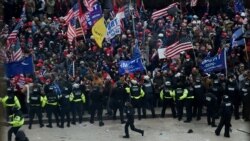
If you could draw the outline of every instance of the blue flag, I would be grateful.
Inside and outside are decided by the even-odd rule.
[[[19,74],[33,74],[34,72],[34,66],[32,57],[30,54],[30,56],[25,58],[22,60],[17,62],[13,62],[5,64],[6,73],[7,77],[12,77]]]
[[[137,38],[135,42],[135,47],[133,48],[133,52],[132,57],[133,59],[140,58],[141,58],[141,55],[138,43],[138,42]]]
[[[244,8],[243,1],[241,0],[235,0],[234,3],[234,8],[236,13],[240,12],[244,12],[245,10],[245,6]]]
[[[245,45],[245,41],[242,36],[243,36],[244,32],[244,31],[243,27],[238,28],[234,33],[233,33],[231,41],[232,41],[231,44],[232,48],[238,46]]]
[[[232,36],[232,38],[234,38],[236,40],[244,34],[244,30],[243,27],[241,27],[236,30],[235,31]]]
[[[118,69],[119,74],[123,75],[124,73],[129,72],[127,73],[132,73],[138,71],[143,71],[144,69],[142,62],[143,61],[139,58],[138,58],[136,59],[135,59],[127,61],[120,61],[119,64],[119,71]]]
[[[102,9],[100,4],[96,3],[93,7],[93,11],[89,12],[86,16],[87,23],[89,28],[91,28],[95,23],[97,21],[102,17]]]
[[[226,52],[224,49],[221,53],[213,57],[208,57],[203,60],[200,65],[200,67],[205,73],[209,73],[220,70],[225,69],[227,67],[226,62]]]

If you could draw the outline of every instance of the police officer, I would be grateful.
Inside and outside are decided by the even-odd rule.
[[[99,122],[99,126],[103,126],[104,125],[102,116],[103,112],[103,103],[104,97],[102,92],[100,86],[94,85],[92,88],[91,92],[90,93],[91,104],[90,109],[91,107],[91,112],[90,123],[93,124],[94,122],[94,117],[97,110],[97,114]]]
[[[2,102],[4,107],[6,108],[7,116],[7,122],[9,119],[9,115],[12,115],[13,114],[12,110],[14,106],[15,107],[18,109],[21,109],[21,107],[20,103],[18,99],[14,94],[14,92],[13,88],[9,87],[7,89],[7,95],[2,98],[0,98],[0,102]]]
[[[137,109],[138,115],[138,119],[141,120],[141,114],[142,102],[142,98],[143,98],[145,94],[143,90],[139,85],[136,80],[131,80],[131,85],[130,89],[129,87],[126,88],[126,92],[129,94],[130,94],[131,103],[135,109],[136,107]]]
[[[179,77],[178,79],[177,77],[176,84],[176,88],[173,94],[174,100],[175,98],[177,112],[177,116],[179,121],[182,120],[183,112],[184,100],[187,96],[188,94],[188,90],[185,88],[184,87],[181,77]]]
[[[220,119],[219,125],[218,126],[216,130],[215,129],[215,133],[218,137],[220,134],[220,132],[223,127],[224,126],[225,126],[225,130],[224,137],[230,137],[229,132],[231,124],[231,119],[233,111],[233,106],[231,102],[229,101],[229,97],[226,95],[223,96],[223,101],[220,107],[219,112],[221,118]]]
[[[66,118],[67,122],[67,127],[70,127],[70,117],[71,103],[70,98],[71,88],[69,86],[65,85],[62,88],[62,95],[59,99],[59,101],[61,109],[61,121],[60,128],[64,128],[65,116],[66,116],[67,120]]]
[[[186,108],[186,116],[187,118],[184,122],[188,123],[192,121],[192,110],[194,102],[194,89],[192,84],[190,80],[186,81],[188,82],[187,84],[188,88],[187,86],[188,93],[187,96],[184,101],[184,104]]]
[[[246,81],[245,84],[241,90],[241,94],[243,106],[242,113],[242,117],[245,121],[249,121],[250,119],[250,82],[248,81]]]
[[[207,121],[208,125],[211,125],[212,127],[216,127],[215,121],[217,108],[218,108],[217,103],[217,98],[213,93],[209,92],[207,94],[206,92],[205,99],[205,103],[207,107]]]
[[[173,97],[174,95],[174,91],[170,81],[166,81],[164,86],[160,93],[160,97],[163,102],[163,105],[161,113],[161,117],[165,117],[165,113],[167,106],[170,106],[172,113],[173,118],[177,118],[176,117],[175,102]]]
[[[41,92],[40,87],[36,84],[34,84],[33,89],[33,91],[30,97],[29,98],[30,104],[29,121],[29,127],[27,128],[31,129],[32,127],[33,119],[35,115],[36,114],[38,118],[40,126],[41,129],[44,125],[42,119],[42,107],[46,106],[45,105],[45,100],[44,102],[42,95],[41,97]]]
[[[195,95],[194,100],[195,101],[194,108],[194,116],[197,112],[197,120],[200,120],[202,115],[202,109],[205,96],[205,88],[201,82],[201,80],[198,76],[198,78],[196,78],[194,85],[194,97]]]
[[[124,118],[124,105],[127,98],[126,92],[124,87],[123,87],[122,83],[118,81],[116,84],[116,85],[113,89],[113,91],[111,95],[112,102],[111,106],[113,109],[113,119],[116,120],[116,114],[118,108],[119,110],[120,116],[120,120],[122,124],[125,123]]]
[[[122,137],[125,138],[129,138],[129,132],[128,128],[130,125],[131,130],[136,132],[141,133],[142,137],[144,135],[144,131],[140,129],[135,128],[134,123],[134,116],[135,112],[131,103],[127,102],[125,104],[125,110],[127,118],[127,120],[125,126],[125,136]]]
[[[56,121],[58,127],[60,127],[59,123],[58,112],[58,97],[54,91],[54,87],[51,85],[48,89],[48,93],[46,93],[45,99],[44,99],[46,103],[46,108],[47,112],[48,122],[49,124],[47,126],[48,128],[52,128],[52,113],[54,114]]]
[[[79,119],[79,123],[82,123],[83,109],[83,105],[86,101],[85,96],[82,92],[80,88],[80,85],[78,83],[74,83],[76,84],[73,84],[73,90],[71,94],[70,95],[70,99],[72,102],[72,113],[73,115],[72,124],[75,124],[76,120],[76,112],[78,115]]]
[[[146,117],[146,109],[149,108],[151,110],[152,116],[154,119],[155,117],[154,103],[153,90],[153,85],[151,81],[149,76],[147,75],[144,76],[143,90],[145,93],[145,95],[143,101],[144,105],[143,103],[143,117],[147,118]]]
[[[211,91],[217,98],[217,105],[220,105],[222,100],[223,93],[223,89],[220,83],[219,82],[218,78],[216,76],[213,81],[213,83],[211,87]],[[217,110],[216,112],[218,112]]]
[[[14,107],[12,109],[13,114],[11,115],[10,116],[10,122],[7,122],[12,126],[8,131],[8,141],[11,141],[12,139],[12,134],[14,133],[16,135],[18,131],[24,123],[24,118],[22,113],[18,108]]]
[[[236,120],[238,120],[240,118],[239,115],[239,107],[241,102],[240,97],[240,96],[236,82],[233,75],[230,75],[228,78],[228,82],[226,87],[226,91],[225,95],[226,93],[229,97],[229,99],[232,103],[234,107],[234,115]]]

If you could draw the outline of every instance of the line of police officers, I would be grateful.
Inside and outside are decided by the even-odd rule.
[[[243,104],[242,117],[247,121],[249,121],[250,106],[249,107],[250,99],[250,88],[249,81],[246,81],[244,86],[239,89],[233,76],[229,76],[228,80],[224,81],[214,78],[212,86],[206,89],[198,76],[194,82],[191,81],[178,72],[173,79],[168,79],[164,82],[164,86],[159,93],[162,105],[161,117],[165,117],[165,111],[168,106],[171,108],[173,118],[178,118],[178,120],[182,120],[184,106],[186,109],[186,120],[183,122],[191,122],[193,117],[196,117],[197,121],[201,119],[203,106],[207,106],[207,121],[209,126],[216,127],[215,120],[221,114],[220,105],[225,103],[225,101],[232,103],[233,111],[236,120],[240,118],[239,109],[241,103]],[[40,127],[43,127],[42,114],[43,110],[46,110],[48,119],[48,123],[47,127],[52,128],[52,115],[53,113],[58,127],[64,128],[65,116],[67,122],[67,126],[70,127],[70,123],[76,124],[76,114],[78,115],[79,123],[82,123],[83,117],[83,108],[87,98],[89,101],[89,105],[91,117],[90,118],[90,123],[94,123],[94,118],[96,110],[99,122],[99,126],[103,126],[104,124],[102,120],[102,114],[104,103],[104,97],[100,87],[96,86],[92,86],[92,88],[88,93],[84,93],[83,87],[85,85],[66,83],[60,86],[61,94],[59,95],[55,92],[53,83],[51,82],[44,86],[44,94],[42,93],[40,85],[35,83],[33,87],[33,91],[29,99],[30,110],[29,115],[30,115],[29,128],[31,129],[34,116],[36,114],[39,120]],[[147,109],[151,110],[152,117],[155,117],[154,104],[154,100],[156,93],[154,93],[154,86],[149,76],[143,76],[144,80],[141,84],[135,80],[131,80],[129,84],[125,84],[120,81],[117,82],[111,94],[110,104],[113,110],[113,119],[116,119],[116,113],[119,108],[121,123],[125,123],[123,115],[124,103],[128,101],[137,109],[138,115],[138,119],[146,118],[146,111]],[[15,106],[20,108],[20,104],[17,98],[13,93],[13,89],[8,88],[6,97],[0,99],[0,101],[5,105],[8,114],[11,114],[11,107]],[[228,99],[222,100],[224,95],[228,95]],[[70,114],[72,112],[72,119],[71,121]],[[219,128],[216,133],[218,136],[219,132]],[[230,112],[232,111],[227,109],[226,111]],[[227,116],[232,114],[226,113]],[[229,134],[224,135],[229,137]]]

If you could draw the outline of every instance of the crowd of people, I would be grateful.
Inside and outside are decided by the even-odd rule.
[[[200,121],[205,105],[208,125],[216,127],[215,121],[219,116],[223,116],[215,133],[219,135],[224,123],[227,129],[224,137],[229,137],[231,114],[234,113],[235,120],[242,118],[248,122],[250,118],[250,76],[248,55],[245,46],[231,46],[232,35],[236,28],[244,27],[246,31],[250,29],[247,10],[233,14],[227,10],[220,10],[212,15],[209,10],[203,13],[195,11],[188,5],[184,5],[176,14],[161,18],[155,21],[151,20],[152,11],[144,9],[135,18],[131,17],[123,21],[123,32],[112,39],[111,43],[104,41],[103,48],[99,48],[90,32],[86,33],[85,37],[77,37],[72,45],[68,43],[66,34],[67,28],[63,17],[74,3],[58,3],[53,0],[26,0],[26,6],[27,20],[20,30],[18,35],[24,56],[32,55],[35,66],[35,74],[25,74],[25,85],[17,85],[14,79],[10,78],[6,79],[8,87],[6,96],[0,99],[5,106],[8,115],[13,114],[12,107],[16,107],[29,116],[29,129],[32,129],[33,117],[36,113],[39,120],[40,127],[44,127],[42,113],[46,111],[48,120],[47,127],[52,128],[52,115],[53,113],[58,127],[64,128],[65,117],[68,128],[72,124],[76,124],[78,118],[79,123],[83,122],[82,114],[90,114],[90,123],[94,124],[94,118],[97,111],[99,126],[103,126],[103,109],[107,109],[107,114],[116,119],[117,110],[119,110],[121,123],[125,123],[123,112],[125,108],[125,102],[129,101],[138,113],[138,119],[147,118],[146,110],[150,110],[153,118],[157,117],[155,111],[155,107],[163,107],[160,116],[164,118],[166,108],[171,107],[172,116],[180,121],[183,119],[183,110],[186,109],[186,122],[191,122],[194,117]],[[170,45],[183,35],[192,36],[193,50],[184,51],[176,58],[159,59],[157,49]],[[209,55],[214,56],[223,49],[227,49],[227,71],[221,70],[208,74],[199,67],[203,59]],[[131,59],[136,39],[138,42],[145,71],[128,72],[119,75],[119,61]],[[8,12],[10,4],[7,0],[5,7],[6,13],[4,19],[5,25],[1,33],[1,38],[7,38],[9,33],[13,30],[18,21],[24,0],[14,4],[18,7],[15,16]],[[108,23],[112,18],[108,13],[103,14]],[[74,61],[74,73],[71,68]]]

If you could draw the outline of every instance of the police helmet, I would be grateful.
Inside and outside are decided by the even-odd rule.
[[[216,84],[220,83],[219,82],[218,78],[217,80],[216,78],[213,83]]]
[[[197,77],[195,81],[198,83],[202,82],[201,81],[201,80],[198,76],[198,79]]]
[[[13,92],[13,89],[10,87],[8,87],[7,90],[7,92]]]
[[[50,93],[51,92],[55,89],[51,86],[49,88]]]
[[[148,80],[147,81],[151,78],[147,75],[145,75],[144,78],[144,80]]]
[[[229,96],[228,95],[224,95],[223,97],[223,101],[226,102],[230,101],[229,100]]]
[[[73,88],[77,89],[81,86],[77,83],[75,83],[74,85],[73,83]]]
[[[40,91],[41,90],[37,87],[34,87],[33,89],[33,93],[39,93]]]
[[[171,82],[170,81],[166,81],[165,84],[165,86],[171,86]]]
[[[246,81],[245,84],[245,86],[249,86],[250,85],[249,81]]]
[[[133,79],[132,81],[131,79],[131,83],[134,85],[138,84],[137,83],[137,81]]]

